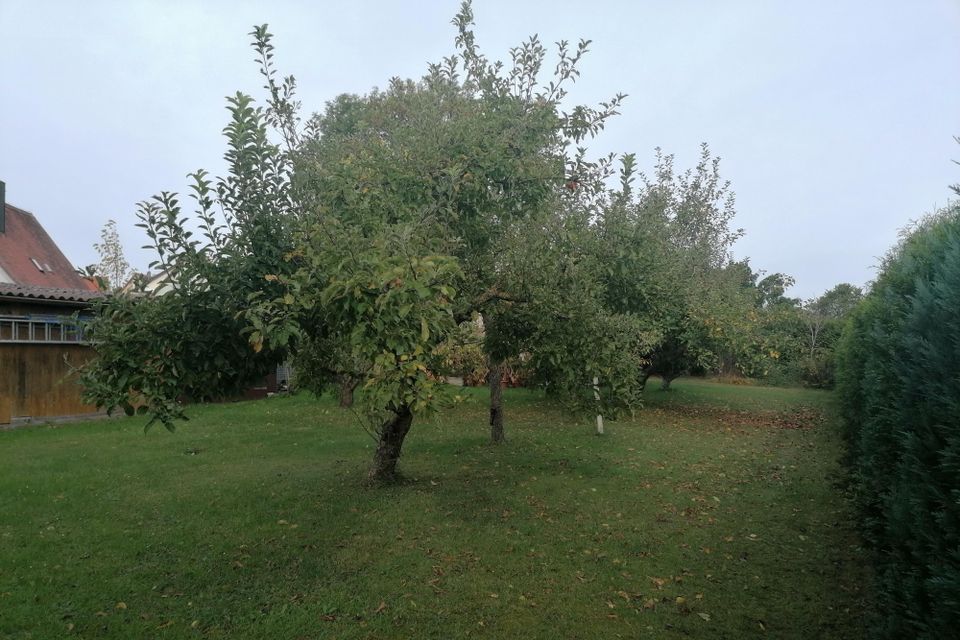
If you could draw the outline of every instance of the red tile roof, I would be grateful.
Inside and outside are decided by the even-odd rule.
[[[0,233],[0,269],[7,274],[14,284],[36,287],[90,291],[96,291],[95,284],[77,274],[73,266],[66,258],[33,215],[27,211],[5,204],[5,232]]]
[[[51,288],[4,283],[0,282],[0,299],[5,298],[32,299],[50,301],[57,301],[75,303],[84,303],[107,296],[105,292],[73,289]]]

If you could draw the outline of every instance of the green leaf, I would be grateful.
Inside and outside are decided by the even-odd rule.
[[[421,332],[420,337],[422,342],[426,342],[430,336],[430,331],[428,323],[425,317],[421,316],[420,320],[421,328]]]

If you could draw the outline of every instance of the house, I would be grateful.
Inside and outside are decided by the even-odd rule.
[[[162,296],[172,291],[174,286],[168,273],[164,270],[160,270],[155,274],[149,271],[146,274],[136,273],[120,288],[120,293],[129,294],[140,293],[152,296]]]
[[[5,184],[0,181],[0,427],[39,419],[50,420],[96,413],[96,407],[82,402],[80,386],[72,380],[72,370],[93,358],[93,350],[84,342],[82,333],[71,317],[76,313],[83,314],[93,300],[103,295],[94,283],[78,274],[32,213],[5,203]]]

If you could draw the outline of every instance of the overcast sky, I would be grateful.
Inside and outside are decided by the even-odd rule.
[[[840,281],[862,284],[873,278],[876,261],[895,242],[898,228],[949,200],[949,185],[960,181],[960,147],[952,138],[960,133],[960,0],[804,0],[594,2],[475,0],[478,42],[489,58],[507,58],[509,48],[535,32],[546,42],[584,37],[594,40],[571,98],[592,103],[621,91],[630,95],[620,115],[591,147],[598,152],[636,152],[640,169],[650,169],[656,146],[676,155],[678,168],[695,164],[701,140],[723,159],[720,169],[737,193],[737,225],[747,232],[734,251],[758,268],[795,276],[794,296],[812,298]],[[131,263],[143,269],[149,260],[133,215],[136,202],[162,190],[183,191],[186,173],[201,167],[221,173],[226,96],[240,90],[263,96],[247,33],[253,24],[270,23],[280,72],[297,76],[304,109],[311,113],[342,92],[362,93],[394,76],[419,78],[430,63],[452,52],[457,1],[385,2],[364,1],[180,2],[0,0],[0,179],[7,183],[7,201],[35,213],[72,262],[80,266],[98,261],[93,247],[106,220],[116,219]]]

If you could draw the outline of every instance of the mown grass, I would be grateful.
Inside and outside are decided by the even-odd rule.
[[[471,389],[466,405],[413,425],[401,465],[407,481],[390,488],[368,488],[363,482],[373,444],[348,413],[306,395],[192,409],[193,419],[172,435],[160,429],[142,433],[142,420],[128,419],[0,432],[0,637],[13,638],[97,637],[102,638],[854,638],[862,635],[866,573],[841,489],[840,443],[829,418],[830,396],[822,392],[743,387],[680,380],[671,393],[650,389],[647,407],[633,419],[608,423],[605,437],[593,436],[591,420],[572,418],[535,392],[507,392],[508,444],[496,448],[487,444],[484,394]]]

